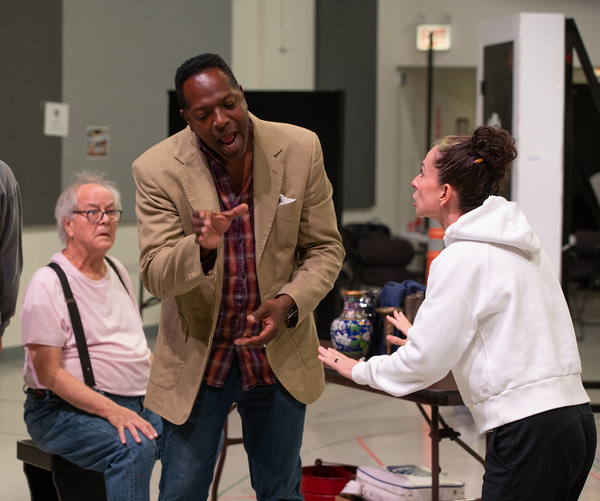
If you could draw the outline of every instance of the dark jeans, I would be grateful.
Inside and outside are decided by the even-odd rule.
[[[597,434],[594,417],[589,404],[585,404],[551,410],[499,427],[492,434],[486,454],[482,501],[574,501],[578,499],[586,481],[595,457]]]
[[[239,367],[234,363],[223,388],[218,388],[202,385],[189,418],[183,425],[176,425],[163,419],[163,441],[161,450],[162,472],[160,483],[160,501],[206,501],[211,483],[224,423],[231,405],[235,402],[242,421],[243,442],[248,458],[252,486],[256,493],[258,501],[303,500],[299,490],[302,473],[300,455],[306,406],[296,400],[279,384],[257,387],[241,392],[241,379]]]

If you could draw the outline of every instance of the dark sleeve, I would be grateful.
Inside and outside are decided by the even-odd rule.
[[[2,336],[11,319],[15,313],[21,272],[23,264],[22,247],[22,210],[20,190],[12,172],[6,164],[0,161],[0,336]]]

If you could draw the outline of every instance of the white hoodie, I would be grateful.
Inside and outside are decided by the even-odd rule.
[[[465,404],[472,412],[478,431],[483,433],[505,424],[552,409],[589,402],[589,398],[582,385],[580,359],[570,314],[559,283],[538,239],[517,204],[492,195],[478,208],[462,216],[446,229],[444,240],[446,247],[431,265],[426,296],[409,331],[407,344],[390,356],[376,356],[355,366],[351,375],[354,381],[400,396],[425,388],[441,379],[451,370]]]

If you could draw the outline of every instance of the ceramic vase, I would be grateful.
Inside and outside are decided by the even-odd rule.
[[[330,334],[334,349],[352,358],[358,359],[366,355],[369,348],[373,332],[373,327],[366,311],[368,295],[366,291],[350,290],[344,290],[342,294],[344,302],[344,307],[341,315],[334,319],[331,325]]]

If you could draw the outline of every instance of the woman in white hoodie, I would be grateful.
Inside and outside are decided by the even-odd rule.
[[[375,356],[366,361],[355,361],[331,349],[320,349],[320,360],[350,379],[399,396],[425,388],[452,372],[464,402],[471,412],[480,433],[493,432],[486,455],[482,501],[543,500],[577,500],[594,461],[597,436],[594,418],[581,379],[581,366],[576,339],[567,305],[558,280],[538,238],[517,205],[496,195],[508,177],[511,162],[517,155],[513,139],[508,132],[497,128],[478,127],[471,136],[448,136],[437,143],[427,155],[417,176],[412,182],[417,216],[435,219],[445,230],[445,248],[430,267],[426,297],[404,342],[391,336],[389,341],[405,345],[389,356]],[[400,329],[406,329],[406,321],[401,314],[388,318]]]

